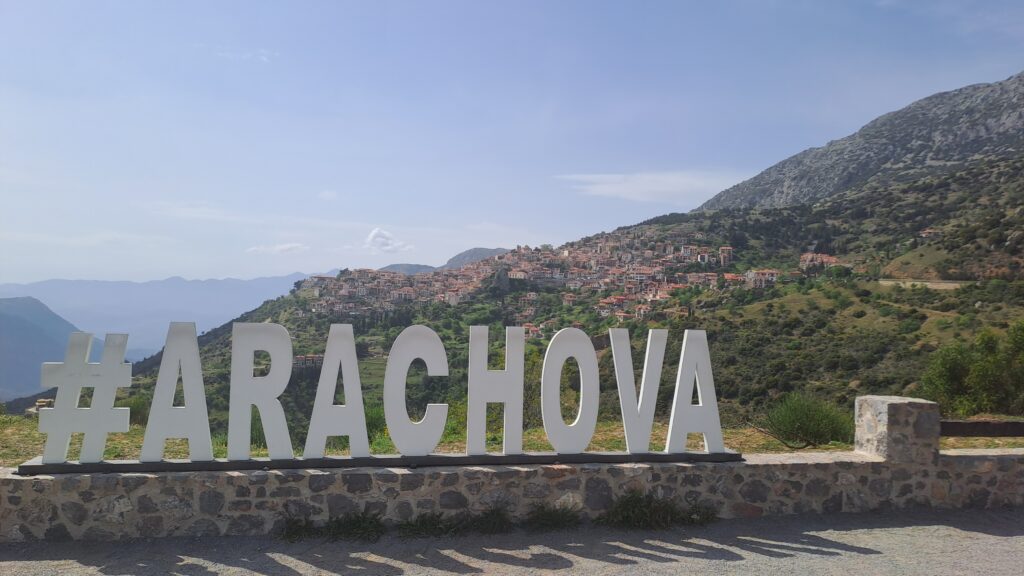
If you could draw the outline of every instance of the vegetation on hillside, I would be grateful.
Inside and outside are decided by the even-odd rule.
[[[429,377],[417,362],[407,376],[409,410],[416,419],[430,402],[445,402],[451,407],[442,443],[455,446],[465,436],[469,326],[490,326],[490,363],[493,369],[504,366],[504,326],[521,324],[527,295],[531,323],[544,327],[543,337],[527,340],[524,426],[540,428],[540,374],[547,343],[554,330],[576,325],[592,336],[598,354],[601,391],[599,420],[618,422],[620,409],[607,333],[611,327],[629,328],[638,383],[649,329],[667,328],[669,339],[655,416],[660,426],[667,420],[683,333],[688,329],[707,330],[723,422],[730,426],[753,420],[786,393],[800,393],[851,411],[854,397],[861,394],[931,394],[959,413],[996,410],[1024,413],[1018,381],[1007,376],[1020,361],[1010,324],[1024,318],[1024,281],[1020,277],[1024,231],[1024,156],[1014,159],[982,162],[958,173],[887,187],[871,185],[848,191],[816,205],[763,210],[726,210],[662,216],[643,223],[645,242],[699,233],[709,245],[732,244],[738,258],[725,271],[771,266],[784,270],[777,285],[759,290],[725,283],[674,290],[668,299],[652,301],[644,316],[621,320],[598,310],[599,301],[622,289],[577,291],[573,301],[563,299],[564,287],[496,275],[456,305],[411,302],[389,310],[360,315],[336,312],[311,312],[309,295],[297,289],[238,317],[236,322],[275,322],[289,329],[295,354],[322,354],[332,322],[354,325],[371,447],[378,452],[392,450],[383,418],[381,391],[388,350],[403,328],[422,323],[439,333],[448,353],[449,377]],[[222,442],[227,429],[231,344],[231,322],[199,336],[208,407],[216,442]],[[302,448],[320,374],[318,368],[297,368],[282,399],[295,448]],[[120,395],[119,405],[132,407],[134,423],[144,423],[161,358],[159,354],[134,365],[134,386]],[[921,285],[885,285],[876,281],[885,271],[899,275],[973,279],[954,290],[937,291]],[[808,250],[838,255],[851,266],[796,272],[798,254]],[[570,361],[563,372],[563,416],[571,422],[579,405],[576,366]],[[501,408],[489,409],[488,443],[500,441]],[[256,370],[265,370],[269,359],[257,353]],[[254,440],[263,438],[258,420],[254,418]],[[341,438],[330,449],[343,450],[347,443]],[[1009,330],[1008,343],[993,345]],[[345,401],[340,385],[335,401]],[[688,270],[665,269],[668,276]]]
[[[520,291],[537,290],[538,318],[563,326],[579,325],[593,337],[598,351],[601,385],[600,420],[615,422],[621,417],[606,330],[616,326],[630,329],[634,361],[639,382],[648,328],[666,328],[670,335],[656,413],[659,423],[667,421],[683,332],[693,328],[707,330],[723,420],[732,427],[751,419],[786,392],[802,391],[850,411],[854,397],[864,393],[914,394],[932,352],[949,343],[970,343],[982,329],[1004,332],[1010,320],[1024,318],[1024,282],[987,281],[952,291],[887,286],[855,277],[804,278],[766,290],[681,290],[644,319],[620,323],[592,312],[593,297],[563,307],[556,291],[526,284],[513,288],[505,302],[515,302]],[[510,325],[511,306],[487,297],[451,306],[436,304],[408,309],[375,322],[356,326],[361,374],[371,444],[377,452],[391,448],[383,420],[381,393],[387,351],[403,327],[423,323],[437,331],[448,349],[449,377],[427,377],[417,362],[407,378],[410,415],[417,418],[429,402],[445,402],[451,406],[443,443],[459,443],[465,432],[469,325],[491,326],[491,368],[503,367],[504,325]],[[291,294],[269,302],[238,319],[247,322],[282,322],[294,338],[296,354],[322,353],[331,318],[291,313],[303,303],[300,295]],[[230,359],[230,324],[199,337],[214,435],[222,436],[226,430]],[[303,446],[320,369],[296,369],[283,399],[295,448]],[[540,373],[547,340],[529,338],[526,349],[525,426],[536,430],[542,425],[539,402]],[[136,365],[136,385],[120,403],[141,409],[149,403],[159,358]],[[566,419],[574,418],[578,404],[576,367],[570,362],[563,374],[563,412]],[[500,442],[501,408],[494,405],[489,414],[489,443]],[[337,402],[345,402],[339,385]],[[261,438],[256,425],[253,438]]]
[[[762,210],[736,209],[663,215],[641,224],[658,227],[684,227],[729,242],[742,257],[736,267],[778,265],[795,262],[800,253],[809,250],[837,255],[871,277],[970,279],[988,278],[1021,279],[1024,262],[1024,157],[979,162],[955,173],[892,186],[872,184],[846,191],[816,204]]]
[[[933,355],[922,379],[922,394],[939,402],[945,412],[961,416],[968,416],[980,413],[995,413],[1024,414],[1024,320],[1013,325],[1002,338],[992,331],[983,331],[971,343],[955,342],[941,348]]]

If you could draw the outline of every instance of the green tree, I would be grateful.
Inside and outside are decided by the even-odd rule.
[[[922,391],[925,396],[940,403],[945,412],[964,416],[985,412],[1024,414],[1024,320],[1010,327],[1005,338],[1001,339],[991,331],[984,331],[969,345],[958,343],[941,348],[933,354],[922,379]]]

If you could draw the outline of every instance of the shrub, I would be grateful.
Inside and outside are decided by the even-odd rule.
[[[544,503],[532,507],[523,522],[523,526],[529,531],[536,532],[559,530],[575,527],[581,523],[581,515],[578,507],[552,505]]]
[[[938,402],[945,413],[966,416],[981,412],[997,412],[1013,414],[1024,414],[1024,322],[1018,322],[1010,327],[1004,340],[989,331],[982,332],[971,345],[956,343],[942,347],[931,355],[928,366],[922,378],[922,395]]]
[[[288,517],[289,518],[285,518],[284,525],[280,534],[281,538],[289,542],[297,542],[308,538],[319,537],[323,535],[323,529],[314,526],[311,520]]]
[[[689,508],[682,507],[673,499],[656,497],[652,494],[645,494],[637,490],[633,490],[614,500],[610,508],[595,519],[596,524],[629,529],[665,529],[678,525],[688,525],[705,524],[717,518],[715,511],[709,507],[700,505]]]
[[[514,524],[505,506],[498,506],[487,510],[471,519],[469,529],[484,534],[495,534],[508,533],[514,528]]]
[[[364,512],[358,513],[349,513],[333,519],[329,521],[324,528],[324,535],[331,540],[337,540],[342,539],[375,542],[385,533],[385,527],[379,514]]]
[[[407,521],[399,522],[396,527],[401,537],[410,538],[453,536],[465,531],[469,526],[471,518],[468,514],[460,514],[452,516],[446,516],[441,513],[423,513]]]
[[[805,393],[788,393],[773,407],[764,414],[754,426],[762,432],[780,441],[788,447],[798,449],[836,442],[853,442],[854,426],[852,415],[830,403]]]

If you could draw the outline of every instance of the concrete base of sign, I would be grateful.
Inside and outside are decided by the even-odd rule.
[[[532,453],[513,455],[496,455],[434,454],[423,456],[380,455],[364,457],[330,457],[311,459],[284,459],[254,458],[243,461],[217,459],[208,461],[166,460],[158,462],[146,462],[119,460],[85,463],[71,462],[45,465],[39,457],[24,463],[17,468],[18,475],[62,474],[209,471],[361,468],[401,467],[407,468],[502,465],[611,463],[714,462],[741,461],[742,457],[739,453],[728,451],[721,453],[659,453],[633,454],[622,452],[590,452],[578,454]]]
[[[406,520],[426,512],[456,513],[506,506],[513,517],[522,518],[536,503],[575,505],[589,518],[606,510],[614,498],[634,489],[715,507],[721,517],[747,517],[777,514],[855,512],[916,507],[955,508],[965,507],[988,508],[1024,505],[1024,450],[938,451],[938,411],[934,403],[894,397],[864,397],[857,399],[857,452],[843,452],[746,455],[743,462],[602,463],[326,469],[70,474],[20,476],[12,469],[0,469],[0,542],[33,539],[115,539],[137,537],[243,535],[268,534],[280,528],[288,517],[321,523],[344,514],[363,510],[381,514],[387,523]]]

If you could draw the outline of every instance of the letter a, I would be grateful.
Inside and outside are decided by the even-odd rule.
[[[627,449],[630,454],[650,452],[650,438],[666,346],[668,331],[663,329],[649,330],[648,341],[638,401],[635,383],[631,348],[627,329],[611,329],[609,332]]]
[[[671,453],[681,453],[686,451],[687,434],[691,432],[702,433],[707,453],[725,453],[706,333],[702,330],[685,330],[669,427],[666,452]],[[698,404],[691,404],[695,382],[697,388]]]
[[[208,414],[195,323],[172,322],[169,327],[155,388],[140,458],[141,462],[157,462],[162,460],[166,438],[187,438],[189,447],[189,456],[192,461],[212,461],[213,455]],[[182,407],[173,406],[179,373],[181,377],[184,400]]]
[[[331,325],[304,452],[304,458],[322,458],[325,453],[326,441],[329,436],[348,436],[351,457],[364,457],[370,455],[353,329],[348,323]],[[339,369],[342,373],[346,405],[334,404]]]

